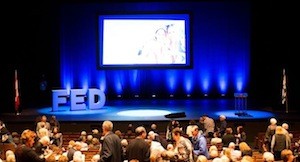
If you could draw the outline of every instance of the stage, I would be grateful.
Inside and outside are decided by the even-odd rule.
[[[126,131],[128,123],[132,123],[134,127],[142,125],[149,129],[152,123],[157,123],[159,131],[165,131],[168,124],[172,119],[178,120],[184,128],[188,125],[189,120],[194,120],[198,122],[201,115],[206,114],[214,119],[215,119],[217,125],[219,121],[219,115],[223,114],[227,117],[228,125],[234,129],[237,125],[245,125],[247,132],[247,138],[249,138],[249,142],[252,142],[258,132],[264,132],[268,126],[269,120],[272,116],[278,119],[278,123],[286,122],[289,123],[291,130],[299,130],[299,113],[291,113],[287,114],[283,112],[275,112],[269,109],[264,109],[260,107],[252,107],[250,103],[246,110],[246,114],[236,115],[238,112],[235,108],[235,102],[231,99],[184,99],[186,100],[171,99],[167,100],[163,99],[139,99],[131,100],[121,99],[117,100],[107,100],[105,104],[100,110],[70,111],[70,106],[59,106],[59,111],[53,112],[51,106],[36,108],[28,108],[23,110],[19,116],[13,113],[7,113],[1,114],[0,119],[5,122],[10,130],[21,132],[25,129],[35,129],[35,124],[37,116],[45,115],[50,118],[54,114],[61,124],[61,130],[64,132],[80,132],[85,129],[88,132],[95,128],[101,130],[101,125],[104,120],[111,120],[114,124],[114,129],[119,129],[122,131]],[[166,115],[175,114],[180,114],[184,113],[185,117],[175,118],[166,118]]]
[[[215,119],[217,119],[222,114],[226,116],[228,120],[242,120],[267,119],[275,116],[274,113],[249,107],[249,108],[243,110],[242,112],[235,108],[234,100],[228,99],[200,99],[202,100],[190,99],[180,100],[176,99],[172,100],[154,99],[145,99],[141,100],[137,99],[135,100],[115,100],[107,101],[104,106],[98,110],[90,110],[88,109],[84,110],[70,111],[70,106],[60,106],[58,111],[53,112],[51,107],[43,107],[34,109],[32,108],[24,109],[20,115],[10,114],[3,114],[0,118],[6,118],[2,120],[8,121],[15,120],[16,117],[24,121],[31,121],[40,115],[45,115],[50,116],[55,115],[59,121],[102,121],[106,120],[117,121],[168,121],[171,119],[165,116],[171,114],[181,114],[177,117],[175,115],[174,119],[179,120],[194,120],[198,121],[199,117],[205,114]],[[184,114],[184,116],[180,115]]]

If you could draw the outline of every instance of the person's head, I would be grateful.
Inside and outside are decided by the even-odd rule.
[[[287,123],[283,123],[282,125],[282,129],[283,127],[286,131],[287,130],[289,129],[289,125]]]
[[[5,153],[6,158],[7,156],[12,154],[13,156],[14,154],[15,153],[11,150],[7,150]]]
[[[205,120],[205,119],[209,117],[207,116],[209,115],[206,114],[202,115],[203,120]]]
[[[284,134],[285,133],[284,130],[285,132],[284,128],[283,128],[280,126],[276,126],[275,133],[276,134]]]
[[[153,131],[149,131],[148,135],[148,139],[153,140],[154,140],[156,135],[158,135]]]
[[[61,155],[58,160],[58,162],[68,162],[69,161],[67,156],[65,155]]]
[[[191,125],[196,125],[196,121],[194,120],[190,120],[189,123]]]
[[[116,130],[114,133],[121,138],[122,136],[122,132],[120,130]]]
[[[178,142],[181,136],[182,132],[182,130],[178,127],[177,127],[172,130],[172,134],[173,140],[177,142],[177,140]]]
[[[74,145],[74,149],[78,151],[80,151],[82,147],[82,144],[78,141],[76,141]]]
[[[293,161],[295,157],[293,154],[293,152],[289,149],[285,149],[281,151],[281,158],[283,161],[284,162],[293,162]]]
[[[95,156],[94,154],[91,160],[91,162],[98,162],[100,159],[100,155],[99,154],[95,154]]]
[[[274,156],[271,152],[264,152],[263,155],[263,160],[266,162],[274,162],[275,161]]]
[[[79,151],[75,151],[73,157],[73,162],[82,162],[82,157],[83,159],[82,155],[83,156],[82,152],[78,150]]]
[[[237,132],[240,133],[244,132],[244,130],[243,126],[238,126],[237,128]]]
[[[44,128],[40,128],[38,131],[38,135],[40,139],[41,138],[45,136],[49,136],[49,132],[48,129]]]
[[[204,121],[204,117],[202,115],[199,119],[199,123],[203,123]]]
[[[207,162],[207,160],[206,156],[202,155],[199,155],[197,158],[196,162]]]
[[[225,133],[228,134],[232,134],[233,132],[232,128],[231,127],[227,127],[225,130]]]
[[[98,134],[99,132],[99,130],[97,129],[93,129],[92,132],[94,134]]]
[[[137,136],[141,137],[145,139],[147,136],[147,134],[146,129],[142,126],[140,126],[136,128],[135,131],[136,136]]]
[[[231,153],[231,157],[232,161],[240,161],[242,157],[242,152],[239,150],[233,150]]]
[[[241,162],[254,162],[254,160],[251,156],[247,155],[245,155],[244,157],[243,155]]]
[[[174,149],[174,148],[173,144],[169,143],[167,146],[167,150],[169,150],[169,151]]]
[[[228,148],[224,148],[226,149],[223,149],[223,155],[224,155],[229,158],[231,157],[231,155],[232,149]]]
[[[152,130],[156,130],[157,129],[157,125],[153,123],[152,125],[151,123],[151,128]]]
[[[85,131],[81,131],[81,136],[86,136],[87,134],[87,132]]]
[[[226,116],[224,115],[220,115],[219,118],[220,121],[222,121],[226,120]]]
[[[209,153],[209,155],[211,159],[215,159],[215,158],[219,157],[219,153],[218,150],[211,150]]]
[[[43,122],[46,122],[47,120],[47,118],[44,114],[41,118],[42,123]]]
[[[73,148],[75,144],[75,141],[74,140],[70,140],[68,143],[68,148]]]
[[[277,120],[275,118],[271,118],[270,121],[271,126],[272,125],[276,125],[277,124]]]
[[[43,137],[39,139],[39,141],[43,146],[47,146],[50,145],[50,140],[49,136],[43,136]]]
[[[53,133],[58,133],[59,131],[59,127],[55,126],[54,126],[52,130]]]
[[[235,143],[234,142],[230,142],[228,146],[228,148],[233,149],[234,151],[235,147]]]
[[[128,145],[128,140],[127,139],[123,139],[121,140],[121,144],[123,147],[127,147]]]
[[[6,162],[16,162],[16,159],[15,154],[11,154],[7,156],[6,157]]]
[[[91,140],[93,145],[97,145],[101,143],[100,142],[98,138],[92,138],[92,140]]]
[[[199,133],[199,129],[197,125],[193,125],[191,131],[192,129],[192,134],[195,138]]]
[[[108,121],[104,121],[102,125],[103,132],[105,135],[108,131],[109,132],[113,130],[113,123],[112,122],[107,120]]]
[[[213,145],[209,147],[209,152],[213,151],[214,150],[218,151],[218,149],[216,145]]]
[[[239,143],[239,149],[242,151],[247,151],[251,150],[251,148],[246,142],[243,142]]]
[[[87,135],[87,141],[92,141],[93,137],[92,135]]]
[[[35,143],[36,133],[34,131],[27,129],[23,131],[20,138],[22,141],[22,143],[29,147],[33,147],[34,143]]]

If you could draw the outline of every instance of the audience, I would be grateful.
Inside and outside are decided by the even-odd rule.
[[[204,136],[196,124],[190,124],[190,131],[192,134],[188,140],[188,135],[184,133],[178,121],[172,120],[168,128],[172,133],[172,141],[167,141],[165,137],[153,131],[157,129],[157,124],[152,124],[147,138],[147,129],[142,126],[137,127],[133,133],[137,137],[133,138],[126,138],[126,133],[118,132],[118,128],[113,134],[113,125],[111,121],[104,121],[102,124],[102,144],[96,136],[101,135],[97,129],[93,129],[89,135],[84,130],[79,134],[80,138],[73,138],[77,140],[70,140],[68,148],[63,145],[62,136],[59,138],[61,142],[54,142],[54,136],[58,133],[58,127],[54,126],[51,132],[42,124],[37,133],[28,129],[24,130],[20,136],[16,131],[12,133],[12,138],[20,138],[20,142],[15,151],[9,150],[5,153],[5,162],[39,161],[54,162],[58,161],[65,162],[84,162],[86,157],[83,153],[95,151],[93,155],[87,155],[92,162],[117,161],[126,161],[130,162],[135,161],[165,162],[182,161],[196,162],[217,161],[227,162],[232,161],[251,161],[260,160],[266,162],[280,161],[287,162],[293,162],[297,159],[299,151],[299,146],[298,141],[293,140],[293,146],[292,146],[290,133],[288,131],[288,123],[283,123],[281,127],[276,125],[276,118],[271,118],[268,128],[270,132],[265,134],[271,134],[271,127],[276,126],[274,135],[271,136],[270,151],[261,152],[261,157],[253,154],[253,150],[248,144],[246,140],[246,134],[243,130],[243,126],[238,126],[234,137],[231,127],[227,127],[222,139],[218,138],[219,128],[213,131],[215,138],[220,140],[207,140],[211,137]],[[87,141],[85,140],[89,139],[88,147],[83,151],[83,147],[82,143]],[[221,140],[225,144],[217,145]],[[1,120],[0,123],[4,128],[5,126]],[[234,138],[228,138],[233,135]]]

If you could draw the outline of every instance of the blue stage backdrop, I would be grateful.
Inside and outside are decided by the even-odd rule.
[[[61,88],[65,89],[86,88],[97,88],[103,90],[107,96],[114,97],[120,96],[125,97],[153,97],[154,94],[157,98],[164,97],[181,97],[226,96],[233,97],[234,92],[247,92],[250,70],[250,55],[251,7],[249,2],[230,1],[228,2],[143,2],[121,3],[83,3],[65,4],[60,7],[60,48]],[[130,13],[134,12],[139,13],[155,12],[160,13],[178,13],[178,11],[187,11],[190,15],[191,36],[190,43],[192,58],[192,68],[188,69],[125,69],[105,70],[97,69],[98,27],[98,15],[109,13]]]

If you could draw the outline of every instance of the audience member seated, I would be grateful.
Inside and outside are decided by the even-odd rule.
[[[50,138],[47,136],[43,136],[43,137],[39,139],[39,140],[34,146],[35,152],[41,157],[45,157],[43,156],[47,154],[49,150],[48,148],[50,144]]]
[[[125,136],[128,138],[135,135],[134,131],[135,133],[135,131],[132,124],[131,123],[129,124],[128,125],[126,132],[125,131]]]
[[[120,130],[116,130],[115,133],[121,140],[123,138],[122,133]]]
[[[254,162],[254,160],[252,156],[246,155],[247,156],[243,156],[241,162]]]
[[[263,158],[264,162],[274,162],[275,161],[274,156],[271,152],[264,152],[263,154]]]
[[[5,153],[5,154],[6,159],[5,157],[6,160],[4,161],[9,162],[16,162],[15,153],[11,150],[7,150]]]
[[[100,142],[98,138],[93,138],[91,144],[87,147],[89,147],[89,150],[99,150],[100,148]]]
[[[4,123],[1,121],[0,122],[0,135],[1,143],[11,143],[16,146],[18,146],[14,143],[13,138],[10,132],[6,127]]]
[[[62,155],[58,158],[58,162],[69,162],[68,157],[64,155]]]
[[[220,143],[222,143],[222,137],[221,139],[218,132],[214,132],[213,137],[213,139],[212,137],[210,141],[211,145],[216,145]]]
[[[73,161],[71,162],[85,162],[85,158],[84,153],[83,155],[81,151],[75,151],[73,155]]]
[[[43,138],[41,137],[48,136],[49,138],[50,135],[49,130],[45,128],[40,128],[37,134],[38,139]]]
[[[197,125],[195,120],[190,120],[187,127],[186,128],[186,133],[189,139],[192,140],[192,135],[193,137],[192,133],[192,130],[193,126]]]
[[[80,151],[81,149],[81,144],[80,142],[76,142],[72,140],[68,142],[70,143],[69,144],[67,152],[67,156],[70,162],[71,161],[73,160],[74,153],[77,151]]]
[[[239,145],[239,150],[241,151],[242,155],[242,157],[247,155],[252,157],[253,152],[250,146],[245,142],[241,142]]]
[[[231,160],[234,161],[241,161],[242,157],[242,154],[240,150],[233,150],[231,153]]]
[[[92,135],[94,138],[98,138],[100,141],[101,135],[102,134],[100,134],[98,129],[93,129],[92,131]]]
[[[208,161],[207,157],[203,155],[199,155],[196,161],[197,162],[207,162]]]
[[[91,160],[91,162],[98,162],[100,159],[100,155],[99,154],[95,154],[95,156],[94,154]]]
[[[21,135],[22,145],[19,145],[15,151],[15,155],[16,159],[17,162],[44,162],[46,158],[47,159],[49,155],[51,155],[50,153],[45,156],[44,158],[40,158],[40,156],[33,150],[33,146],[35,141],[34,139],[36,138],[36,134],[35,132],[28,129],[26,129],[26,131],[25,129]]]
[[[295,158],[295,156],[294,156],[292,151],[289,149],[285,149],[281,151],[281,160],[284,162],[293,162]]]

